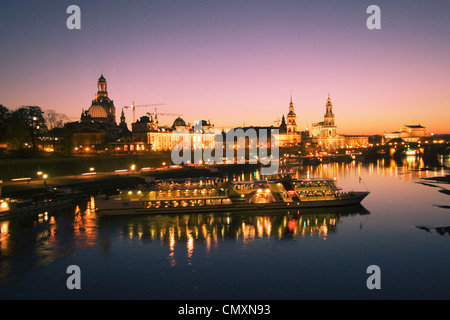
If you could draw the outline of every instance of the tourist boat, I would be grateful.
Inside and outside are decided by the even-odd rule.
[[[212,212],[219,211],[238,211],[276,209],[295,209],[346,206],[359,204],[369,193],[368,191],[344,192],[337,187],[334,179],[293,179],[291,174],[278,174],[274,179],[228,182],[217,178],[179,179],[159,180],[141,188],[121,190],[115,195],[100,195],[95,198],[96,211],[102,216],[138,214],[190,213]]]

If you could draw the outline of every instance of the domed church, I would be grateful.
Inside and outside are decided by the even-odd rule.
[[[116,125],[116,110],[113,101],[108,97],[107,88],[107,82],[102,73],[98,81],[97,86],[98,90],[94,99],[90,107],[82,116],[82,122],[84,117],[89,118],[88,120],[105,123],[111,125]]]
[[[121,115],[119,124],[116,123],[116,109],[112,100],[108,97],[107,86],[107,82],[102,73],[97,83],[97,92],[93,101],[87,111],[83,109],[81,116],[80,121],[67,123],[65,126],[68,137],[70,137],[71,153],[88,153],[96,151],[107,151],[110,143],[116,141],[121,138],[132,135],[126,124],[123,109]]]

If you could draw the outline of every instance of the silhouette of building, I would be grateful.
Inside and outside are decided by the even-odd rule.
[[[108,97],[107,86],[107,82],[102,73],[97,83],[97,93],[88,110],[83,110],[79,121],[75,122],[70,122],[65,124],[65,135],[70,153],[93,153],[106,152],[110,151],[108,148],[109,144],[125,136],[130,136],[131,132],[128,130],[123,110],[120,119],[120,124],[116,124],[116,109],[112,100]]]

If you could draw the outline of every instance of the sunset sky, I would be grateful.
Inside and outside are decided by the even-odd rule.
[[[27,1],[1,1],[0,8],[0,104],[12,109],[25,105],[38,105],[44,110],[52,109],[65,114],[73,121],[79,120],[83,108],[88,109],[95,97],[97,81],[102,71],[108,83],[108,93],[117,108],[117,121],[123,105],[162,103],[168,104],[157,108],[159,112],[182,114],[187,123],[208,118],[217,128],[248,125],[270,125],[288,111],[289,97],[291,91],[300,129],[323,120],[327,96],[330,92],[339,134],[379,134],[397,130],[404,124],[423,124],[430,133],[450,133],[450,0],[417,1],[351,0],[290,0],[270,1],[237,0],[127,1],[123,0]],[[81,30],[70,30],[66,28],[67,6],[75,4],[81,8]],[[381,30],[368,30],[366,8],[373,3],[381,7]],[[160,117],[162,124],[172,124],[174,116]],[[154,108],[137,108],[137,118]],[[131,124],[132,112],[126,110],[127,123]]]

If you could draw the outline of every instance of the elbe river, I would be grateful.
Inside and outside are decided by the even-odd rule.
[[[369,196],[362,202],[362,206],[319,210],[239,213],[187,214],[160,216],[97,217],[95,210],[95,199],[66,211],[36,215],[32,217],[0,221],[0,299],[178,299],[276,299],[285,300],[308,299],[450,299],[450,206],[449,183],[432,179],[450,175],[448,167],[426,168],[420,158],[405,158],[401,163],[385,160],[364,164],[358,162],[325,164],[301,168],[298,172],[299,177],[317,177],[337,178],[336,184],[344,190],[370,190]],[[68,266],[78,266],[81,289],[68,289]],[[379,288],[368,288],[372,278]],[[372,272],[374,265],[378,272]]]

